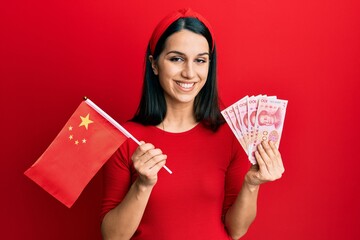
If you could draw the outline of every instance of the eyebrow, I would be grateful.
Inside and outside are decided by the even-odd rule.
[[[168,55],[172,53],[177,54],[184,56],[187,55],[183,53],[178,51],[172,50],[174,51],[170,51],[165,54]],[[206,55],[210,56],[211,55],[207,52],[205,52],[197,54],[197,56],[202,56]]]

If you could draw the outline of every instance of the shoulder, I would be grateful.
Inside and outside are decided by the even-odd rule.
[[[134,137],[138,140],[147,142],[147,141],[152,139],[154,136],[159,135],[159,131],[157,127],[152,125],[144,125],[140,123],[130,121],[126,121],[122,126]]]
[[[122,126],[130,129],[136,129],[145,127],[145,126],[139,123],[131,121],[126,121],[126,122],[122,124]]]
[[[221,125],[220,125],[218,129],[214,132],[208,129],[208,131],[212,132],[213,134],[214,135],[220,137],[229,139],[233,140],[236,139],[234,134],[232,132],[230,128],[227,124],[223,124]]]
[[[142,124],[136,122],[128,121],[121,125],[132,134],[135,134],[140,132],[149,131],[149,129],[153,128],[153,126],[146,126]]]
[[[132,154],[138,146],[136,142],[132,139],[130,137],[122,144],[121,144],[111,159],[119,165],[121,165],[122,164],[118,164],[122,162],[123,165],[130,166],[131,160],[131,156]],[[126,122],[121,124],[121,128],[122,127],[137,140],[140,141],[144,139],[140,138],[139,137],[139,133],[143,132],[144,126],[138,123],[128,121]]]

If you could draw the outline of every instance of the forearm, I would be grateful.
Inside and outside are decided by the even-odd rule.
[[[225,225],[230,236],[234,239],[238,239],[242,237],[247,231],[249,227],[255,218],[257,209],[257,201],[259,186],[251,185],[244,181],[242,188],[236,200],[232,206],[228,210],[225,216]]]
[[[135,232],[141,220],[150,196],[153,187],[145,187],[139,184],[138,181],[135,181],[130,188],[126,196],[118,206],[107,213],[104,218],[101,226],[102,230],[103,239],[107,240],[116,239],[130,239]]]

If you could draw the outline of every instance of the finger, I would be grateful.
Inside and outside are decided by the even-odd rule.
[[[146,143],[139,145],[138,149],[142,152],[144,152],[144,153],[149,150],[152,149],[156,148],[155,147],[153,144],[149,143]]]
[[[165,165],[167,157],[168,156],[164,154],[160,154],[153,157],[144,163],[142,165],[139,170],[143,173],[147,172],[149,174],[155,174]]]
[[[259,151],[256,151],[255,154],[255,156],[258,162],[259,167],[259,171],[256,172],[254,176],[258,179],[259,183],[263,183],[269,181],[273,178],[271,174],[271,170],[270,172],[269,167],[267,164],[264,160]]]
[[[138,172],[140,181],[141,181],[146,185],[153,185],[157,182],[158,174],[158,173],[163,166],[164,164],[165,166],[167,156],[165,155],[163,155],[161,159],[160,156],[157,156],[158,159],[157,159],[153,161],[157,161],[157,163],[151,166],[150,163],[152,162],[146,162],[148,163],[139,167],[141,168],[136,168],[137,172]]]
[[[280,178],[284,170],[281,159],[279,161],[279,153],[277,149],[273,146],[270,145],[269,142],[265,141],[260,144],[259,149],[263,148],[265,153],[264,153],[260,150],[260,153],[263,153],[262,155],[261,155],[265,162],[267,168],[271,177],[269,180],[274,180]]]
[[[257,148],[258,148],[258,153],[260,154],[262,161],[263,159],[264,164],[268,171],[269,172],[271,172],[271,170],[273,167],[273,163],[267,152],[262,143],[260,144],[259,144]]]
[[[282,162],[280,153],[274,143],[275,142],[269,141],[270,142],[265,141],[261,143],[269,159],[270,160],[266,161],[267,164],[271,164],[274,168],[279,168],[280,170],[280,172],[282,172],[284,168]],[[267,160],[266,157],[265,160]]]
[[[136,150],[134,154],[135,155],[137,155],[134,157],[135,161],[143,162],[141,163],[143,164],[151,160],[157,159],[158,158],[153,158],[159,155],[162,155],[162,151],[161,150],[157,148],[155,149],[154,145],[153,145],[149,143],[145,143],[144,141],[140,141],[140,145],[139,146]],[[165,158],[163,157],[165,159],[167,158],[165,157]],[[158,162],[154,163],[157,164],[157,163]]]
[[[279,151],[277,146],[276,145],[273,141],[269,141],[269,144],[276,158],[281,160],[281,155]]]
[[[267,141],[263,141],[260,145],[264,150],[267,156],[268,157],[263,159],[268,161],[266,162],[270,161],[273,162],[273,161],[276,157],[274,152],[272,148]]]
[[[147,151],[146,152],[145,154],[141,156],[141,161],[142,159],[145,163],[155,157],[162,154],[162,151],[160,149],[156,148],[157,149],[151,149]]]
[[[153,158],[153,161],[154,165],[150,167],[151,170],[155,170],[156,172],[160,170],[166,163],[167,157],[168,156],[164,154],[160,154],[162,155],[159,155]]]
[[[269,144],[269,143],[265,141],[261,143],[263,144],[259,144],[258,148],[262,159],[263,159],[267,170],[266,179],[266,180],[271,181],[280,178],[283,172],[283,166],[278,161],[273,150]]]
[[[259,152],[259,150],[255,151],[255,158],[256,158],[259,171],[257,172],[267,172],[268,170],[266,164],[264,160]]]
[[[273,151],[276,158],[276,160],[275,160],[277,165],[280,169],[280,172],[283,173],[285,169],[284,168],[284,167],[281,155],[278,149],[278,148],[273,141],[269,141],[269,144]]]
[[[260,170],[259,172],[258,170],[258,177],[259,181],[264,182],[273,181],[280,178],[282,173],[280,172],[279,167],[275,166],[271,162],[270,164],[264,160],[260,153],[260,151],[256,151],[255,153],[259,164]]]
[[[144,165],[149,168],[150,167],[157,163],[157,156],[159,156],[163,155],[161,150],[157,148],[153,149],[151,148],[154,146],[149,146],[150,150],[149,148],[145,153],[140,156],[136,157],[134,164],[136,164],[137,168],[141,168]],[[155,162],[155,163],[152,162],[156,161]]]
[[[141,143],[140,141],[141,145],[139,145],[136,149],[133,154],[134,155],[134,159],[138,158],[145,154],[148,150],[156,148],[154,147],[155,146],[149,143],[146,143],[142,141]]]

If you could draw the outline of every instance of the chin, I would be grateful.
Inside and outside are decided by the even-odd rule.
[[[179,98],[175,99],[177,100],[177,102],[184,104],[189,103],[193,103],[195,98],[196,97],[188,97],[184,98]]]

